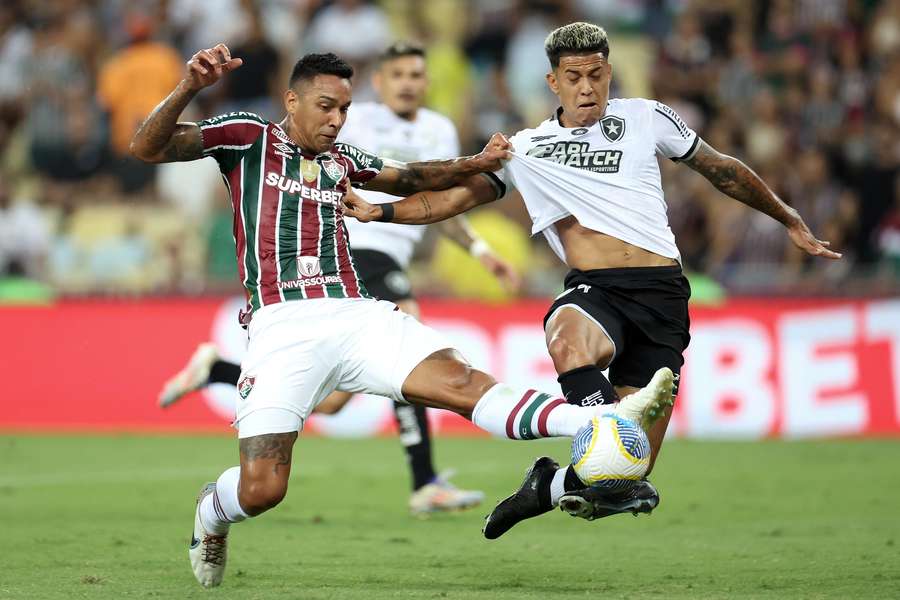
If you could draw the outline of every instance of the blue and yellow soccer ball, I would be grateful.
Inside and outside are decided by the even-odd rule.
[[[623,491],[631,487],[647,473],[650,460],[650,444],[646,434],[639,424],[611,413],[607,413],[593,418],[577,432],[572,444],[572,465],[577,475],[586,485],[607,491]]]

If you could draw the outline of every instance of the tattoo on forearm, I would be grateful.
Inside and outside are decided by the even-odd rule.
[[[179,87],[157,106],[143,122],[134,136],[134,140],[138,142],[143,154],[149,156],[161,153],[164,160],[168,161],[191,160],[202,156],[202,140],[200,140],[199,153],[197,146],[198,133],[178,124],[178,118],[195,94]]]
[[[396,183],[397,193],[406,195],[425,190],[442,190],[453,186],[466,176],[474,174],[473,170],[466,167],[466,161],[468,157],[446,160],[439,160],[409,163],[399,168],[399,173]]]
[[[421,199],[422,205],[425,211],[425,214],[424,218],[429,221],[432,215],[432,211],[431,206],[425,194],[422,194]]]
[[[765,183],[761,178],[742,162],[732,157],[719,153],[702,141],[701,146],[696,155],[685,163],[694,170],[701,174],[723,193],[751,207],[772,217],[786,225],[793,219],[793,212]]]
[[[290,466],[293,445],[297,437],[297,431],[288,433],[260,435],[241,439],[239,445],[241,455],[248,461],[259,460],[274,460],[273,472],[277,473],[280,466]]]

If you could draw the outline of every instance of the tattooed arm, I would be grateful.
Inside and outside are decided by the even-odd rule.
[[[416,193],[397,202],[372,205],[350,190],[344,197],[344,214],[355,218],[362,222],[381,221],[410,224],[427,224],[445,220],[465,212],[479,205],[491,202],[499,197],[497,185],[485,174],[468,177],[460,186],[441,191],[428,191]]]
[[[828,250],[829,242],[818,240],[812,233],[797,211],[786,204],[768,187],[762,179],[741,161],[730,156],[720,153],[700,139],[698,148],[693,157],[684,161],[691,168],[702,175],[723,193],[749,206],[774,218],[785,226],[792,241],[796,246],[811,255],[835,259],[840,258],[841,254]]]
[[[446,160],[438,160],[408,163],[385,161],[385,165],[381,172],[367,183],[363,188],[400,196],[404,196],[425,190],[445,190],[476,174],[497,171],[502,167],[501,160],[510,158],[511,145],[502,134],[496,133],[491,139],[482,152],[477,155]]]
[[[180,123],[176,120],[196,94],[203,88],[213,84],[225,74],[239,67],[242,63],[240,58],[231,58],[228,48],[222,43],[213,48],[197,52],[187,64],[187,75],[166,98],[158,105],[141,125],[131,141],[130,150],[135,157],[146,162],[156,163],[194,160],[202,157],[203,146],[200,128],[194,123]]]

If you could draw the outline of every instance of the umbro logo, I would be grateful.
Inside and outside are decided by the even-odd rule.
[[[536,136],[530,138],[531,143],[532,142],[537,142],[549,139],[556,137],[556,133],[552,135],[548,135]]]
[[[600,120],[600,127],[603,135],[609,142],[617,142],[624,136],[625,130],[625,121],[620,117],[609,115]]]

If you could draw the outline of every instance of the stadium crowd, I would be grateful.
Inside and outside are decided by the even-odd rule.
[[[428,105],[455,120],[465,152],[476,152],[494,130],[509,133],[547,118],[555,106],[545,83],[544,36],[557,25],[575,20],[596,21],[610,32],[615,96],[652,96],[670,105],[713,146],[743,159],[804,216],[815,233],[845,255],[842,261],[812,261],[793,248],[779,223],[726,198],[691,170],[663,160],[663,178],[670,218],[686,267],[711,288],[746,294],[900,294],[900,0],[725,0],[713,3],[690,0],[381,0],[92,0],[4,0],[0,5],[0,281],[0,297],[42,289],[68,294],[196,293],[237,291],[230,213],[214,162],[149,166],[128,157],[128,143],[138,124],[180,79],[188,56],[223,40],[245,64],[221,84],[199,97],[183,117],[189,120],[241,109],[280,120],[280,94],[294,61],[306,51],[334,51],[356,65],[355,99],[373,99],[366,74],[379,50],[397,38],[420,40],[427,47],[431,82]],[[472,220],[486,238],[525,273],[527,295],[554,294],[562,269],[541,238],[527,239],[528,218],[518,202],[506,200],[481,210]],[[490,295],[486,277],[472,264],[472,280],[461,280],[457,262],[467,257],[433,240],[422,248],[418,273],[435,293]]]

